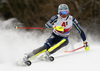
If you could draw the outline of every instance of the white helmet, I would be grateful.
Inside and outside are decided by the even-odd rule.
[[[68,11],[69,14],[69,9],[67,5],[65,4],[60,4],[58,8],[58,13],[59,15],[61,11]]]

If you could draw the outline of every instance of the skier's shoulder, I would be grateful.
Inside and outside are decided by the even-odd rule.
[[[51,21],[52,20],[58,19],[58,15],[55,15],[51,17]]]
[[[69,17],[69,18],[73,20],[73,16],[72,15],[68,15]]]
[[[58,18],[58,16],[56,15],[52,16],[51,19],[46,23],[50,25],[50,23],[53,24],[56,22],[57,22]]]
[[[77,19],[74,17],[70,15],[69,16],[72,20],[73,22],[78,23]]]
[[[73,19],[71,20],[76,20],[76,18],[71,15],[69,15],[69,18]]]

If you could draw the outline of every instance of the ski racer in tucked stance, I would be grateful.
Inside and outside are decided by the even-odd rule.
[[[45,44],[44,42],[44,45],[38,48],[26,55],[23,59],[23,64],[28,65],[28,66],[31,65],[31,60],[32,60],[37,56],[42,53],[45,52],[45,54],[44,58],[46,58],[51,61],[55,60],[54,59],[54,58],[50,56],[52,54],[64,46],[65,46],[67,45],[69,41],[68,40],[69,35],[73,25],[78,31],[83,41],[83,43],[85,48],[85,50],[87,45],[85,33],[83,31],[78,22],[73,16],[69,15],[69,9],[67,5],[65,4],[61,4],[60,6],[59,4],[58,10],[58,14],[52,17],[45,25],[47,28],[52,28],[53,30],[53,31],[51,35],[47,40]]]

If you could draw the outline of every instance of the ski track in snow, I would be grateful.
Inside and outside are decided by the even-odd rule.
[[[67,50],[71,48],[71,46],[78,48],[76,47],[82,46],[82,42],[77,42],[74,40],[70,39],[73,41],[74,41],[74,44],[69,43],[69,45],[63,48],[56,53],[52,55],[53,57],[54,55],[55,59],[53,62],[41,61],[34,62],[31,66],[24,67],[16,65],[16,61],[17,61],[25,55],[23,54],[30,52],[35,49],[43,45],[46,40],[50,35],[50,32],[40,33],[42,32],[36,31],[28,32],[24,30],[17,30],[13,28],[6,29],[7,26],[12,25],[11,22],[13,20],[8,20],[4,21],[0,21],[0,70],[5,71],[100,71],[100,47],[99,43],[100,43],[97,38],[93,39],[95,37],[93,36],[88,34],[87,36],[87,40],[89,43],[90,50],[88,51],[83,50],[85,49],[81,49],[73,53],[65,53],[62,51]]]

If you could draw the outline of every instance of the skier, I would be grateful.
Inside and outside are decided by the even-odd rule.
[[[51,35],[44,44],[43,46],[38,48],[34,50],[28,54],[23,58],[23,62],[24,64],[29,66],[30,64],[31,66],[31,60],[32,60],[37,56],[42,53],[45,52],[45,54],[44,58],[48,58],[46,59],[53,61],[54,59],[55,58],[49,56],[52,54],[64,46],[65,46],[67,45],[69,41],[68,40],[69,35],[72,28],[72,26],[76,26],[75,27],[78,31],[79,32],[84,44],[85,47],[85,49],[88,44],[86,40],[86,38],[85,34],[80,26],[78,22],[73,16],[69,15],[69,9],[67,5],[65,4],[60,4],[58,8],[58,14],[52,17],[45,25],[47,28],[53,28],[53,31]]]

